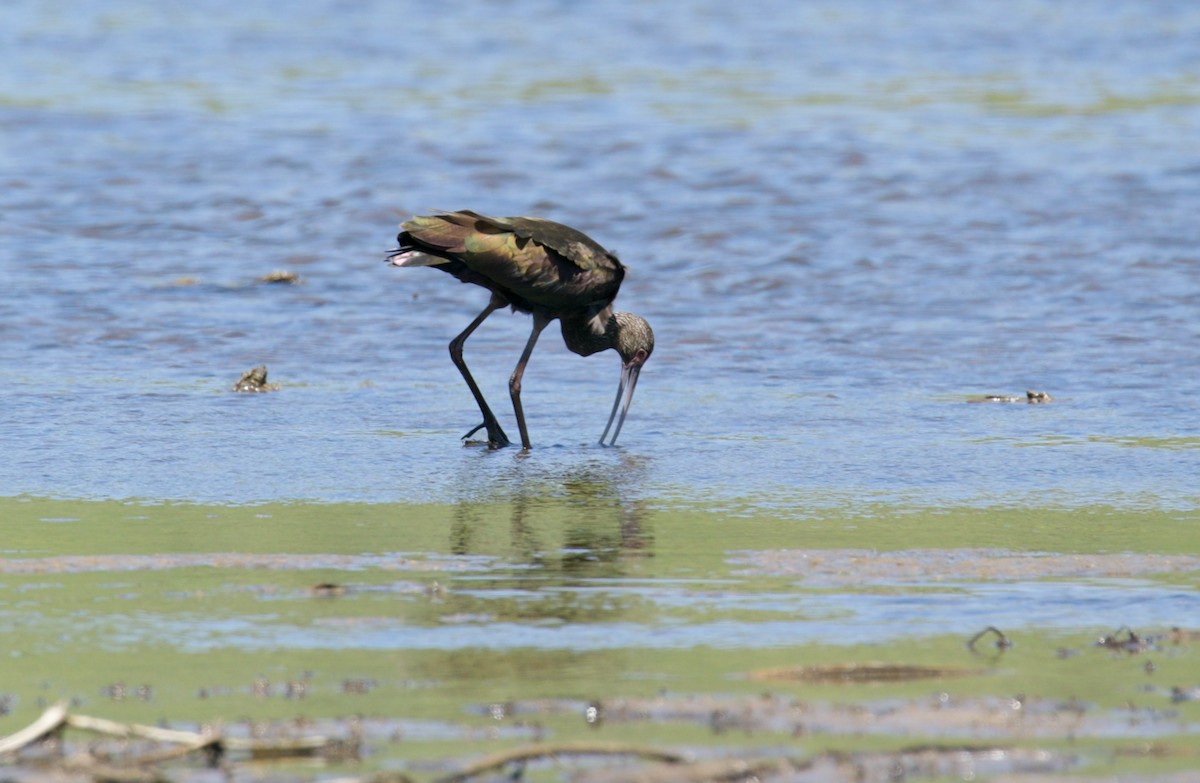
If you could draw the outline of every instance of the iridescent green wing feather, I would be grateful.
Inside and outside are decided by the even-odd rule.
[[[557,310],[595,310],[608,304],[616,295],[625,271],[619,261],[584,234],[561,224],[534,218],[495,218],[464,210],[430,217],[415,218],[403,227],[419,241],[456,256],[474,272],[488,278],[505,290],[531,303]]]
[[[621,266],[616,257],[582,232],[562,224],[537,218],[517,217],[503,220],[518,237],[528,238],[560,254],[584,270],[589,270]]]

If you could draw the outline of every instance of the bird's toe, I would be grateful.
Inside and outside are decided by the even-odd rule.
[[[509,446],[511,442],[497,421],[485,421],[475,427],[462,436],[462,440],[467,441],[467,445],[472,445],[481,441],[470,441],[471,436],[486,428],[487,432],[487,446],[491,449],[497,449]]]

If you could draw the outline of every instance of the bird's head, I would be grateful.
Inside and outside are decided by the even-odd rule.
[[[622,312],[614,312],[611,321],[613,347],[622,358],[622,370],[618,390],[608,422],[600,439],[602,446],[615,418],[617,423],[609,445],[614,445],[627,414],[642,367],[649,358],[654,349],[654,337],[652,329],[646,320],[634,314]],[[616,416],[620,408],[619,420]]]
[[[631,313],[615,312],[612,317],[615,324],[614,347],[620,355],[624,366],[636,365],[640,367],[652,354],[654,347],[654,333],[646,320]]]

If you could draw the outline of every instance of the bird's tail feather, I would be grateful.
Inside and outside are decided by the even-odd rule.
[[[476,233],[475,225],[482,218],[472,213],[464,211],[427,216],[416,216],[402,224],[401,246],[412,243],[437,252],[456,254],[466,252],[466,240]]]
[[[412,247],[403,247],[390,252],[387,259],[391,265],[403,267],[433,266],[446,263],[446,259],[430,255]]]

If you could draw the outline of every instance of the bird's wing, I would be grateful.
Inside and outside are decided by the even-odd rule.
[[[552,308],[592,308],[595,304],[606,305],[615,297],[624,275],[624,268],[616,257],[581,232],[553,221],[527,217],[497,218],[463,210],[426,217],[415,217],[402,226],[416,242],[462,261],[474,272],[488,278],[506,291],[530,302]]]
[[[582,232],[560,223],[538,218],[522,217],[500,219],[499,224],[507,227],[518,237],[529,239],[551,249],[569,260],[583,270],[621,267],[620,263],[615,256]]]
[[[456,253],[463,252],[463,248],[440,244],[437,238],[452,240],[467,237],[471,231],[486,235],[509,233],[523,240],[530,240],[559,254],[583,270],[621,267],[618,258],[582,232],[554,221],[531,217],[495,217],[483,215],[469,210],[460,210],[429,217],[416,217],[410,223],[418,224],[424,229],[420,239],[441,245],[449,252]],[[405,229],[412,231],[407,223]]]

